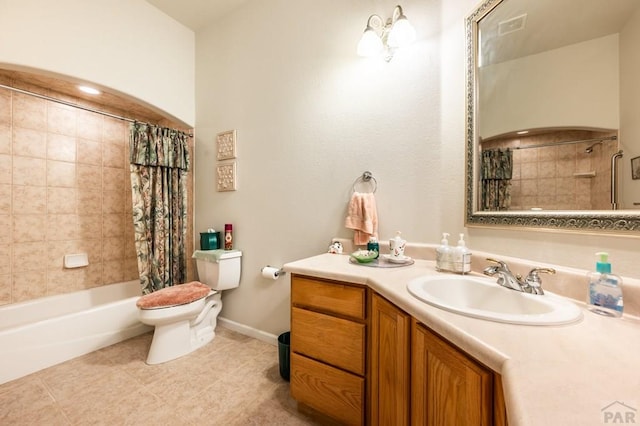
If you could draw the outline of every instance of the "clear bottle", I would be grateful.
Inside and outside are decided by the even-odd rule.
[[[443,237],[441,241],[441,245],[436,248],[436,269],[439,271],[453,271],[452,258],[452,249],[449,245],[448,241],[449,233],[443,233]]]
[[[455,272],[464,274],[471,271],[471,251],[468,249],[464,240],[464,234],[459,234],[460,238],[455,249],[453,249],[454,255],[454,262]]]
[[[607,316],[618,317],[622,316],[623,310],[622,279],[618,276],[611,273],[611,265],[608,261],[608,253],[604,252],[595,253],[600,258],[596,265],[596,271],[588,274],[589,284],[589,292],[587,300],[587,305],[588,309],[595,313]]]

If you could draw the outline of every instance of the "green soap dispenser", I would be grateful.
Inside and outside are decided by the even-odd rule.
[[[589,282],[589,291],[587,303],[588,309],[595,313],[607,316],[618,317],[622,316],[623,310],[622,279],[618,276],[611,273],[611,265],[608,261],[609,254],[605,252],[599,252],[595,254],[600,259],[596,264],[596,271],[588,274]]]

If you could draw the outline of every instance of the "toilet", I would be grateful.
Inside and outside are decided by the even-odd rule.
[[[192,256],[196,261],[199,281],[167,287],[139,298],[136,305],[139,309],[139,319],[142,323],[156,327],[146,362],[150,365],[164,363],[191,353],[213,340],[218,316],[222,308],[221,291],[238,287],[240,282],[240,260],[243,252],[235,250],[198,250]]]

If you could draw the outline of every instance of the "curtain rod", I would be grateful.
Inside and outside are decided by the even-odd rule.
[[[138,123],[148,125],[152,124],[145,122],[114,114],[103,111],[98,110],[69,102],[33,92],[26,90],[13,87],[2,84],[0,84],[0,88],[2,88],[17,92],[23,94],[33,96],[42,99],[54,102],[68,106],[99,114],[123,121],[133,123]],[[192,138],[193,136],[192,134],[176,130]]]
[[[510,149],[516,150],[520,150],[525,149],[546,147],[553,146],[573,144],[593,142],[600,141],[613,141],[617,140],[617,136],[614,136],[598,138],[578,140],[558,142],[526,146],[522,147],[514,147]]]

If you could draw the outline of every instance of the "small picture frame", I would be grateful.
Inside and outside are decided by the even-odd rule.
[[[640,178],[640,156],[631,159],[631,167],[632,179],[636,180]]]
[[[237,182],[236,175],[236,160],[231,162],[227,162],[217,165],[217,192],[231,191],[235,191]]]
[[[225,160],[232,159],[236,158],[236,130],[230,130],[218,134],[216,139],[217,143],[217,160]]]

